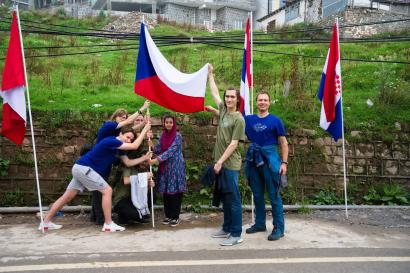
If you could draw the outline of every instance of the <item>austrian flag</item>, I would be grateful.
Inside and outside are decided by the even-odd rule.
[[[2,125],[1,132],[3,135],[18,145],[21,145],[24,139],[26,123],[26,106],[24,90],[25,90],[25,79],[19,28],[17,21],[16,13],[14,10],[10,34],[10,38],[3,72],[2,76],[1,95],[3,99]]]

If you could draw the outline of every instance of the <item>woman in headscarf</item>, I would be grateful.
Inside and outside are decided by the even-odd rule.
[[[156,182],[158,191],[163,194],[165,218],[162,223],[174,227],[178,225],[180,221],[179,217],[181,208],[183,194],[186,190],[185,162],[183,157],[182,148],[182,138],[181,134],[177,132],[176,125],[176,121],[174,117],[170,115],[165,115],[162,120],[163,132],[160,137],[159,142],[154,148],[154,153],[157,155],[156,158],[151,160],[149,164],[159,164]]]

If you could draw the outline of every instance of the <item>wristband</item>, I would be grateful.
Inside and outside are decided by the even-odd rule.
[[[288,162],[286,161],[281,161],[281,164],[286,164],[287,166]]]
[[[140,110],[136,111],[141,115],[143,115],[143,112]]]

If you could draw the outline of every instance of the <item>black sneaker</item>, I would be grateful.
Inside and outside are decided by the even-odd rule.
[[[249,234],[251,234],[259,232],[264,232],[266,231],[266,227],[257,227],[256,225],[252,225],[250,228],[246,229],[246,233]]]
[[[180,220],[181,219],[172,219],[170,222],[170,226],[172,227],[176,227],[178,224],[179,226]]]
[[[172,219],[166,218],[162,221],[162,224],[167,225],[169,225],[171,220]]]
[[[268,240],[271,241],[279,240],[282,237],[284,237],[284,233],[283,233],[278,229],[274,229],[270,235],[268,236]]]

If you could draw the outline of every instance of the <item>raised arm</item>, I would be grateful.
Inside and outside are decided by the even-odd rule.
[[[218,106],[220,105],[222,101],[219,94],[217,85],[216,84],[214,79],[213,70],[213,66],[210,64],[208,64],[208,76],[211,95],[213,99]]]
[[[131,143],[123,143],[120,147],[119,145],[118,149],[123,150],[136,150],[141,144],[145,136],[150,129],[151,128],[151,124],[149,121],[145,126],[141,132],[141,134]]]
[[[148,100],[146,100],[143,105],[138,111],[131,115],[125,120],[120,122],[117,127],[117,129],[121,128],[128,125],[132,124],[137,117],[137,116],[141,114],[149,107],[150,103]]]

